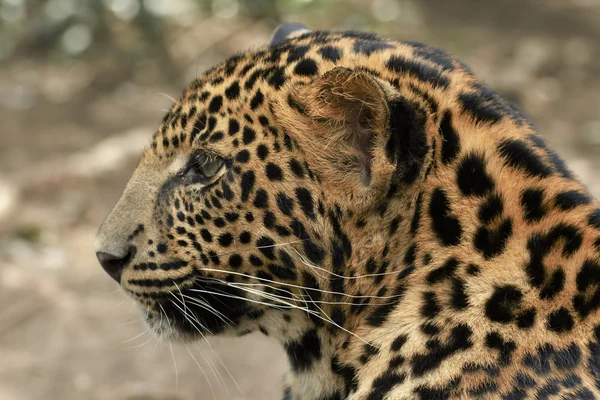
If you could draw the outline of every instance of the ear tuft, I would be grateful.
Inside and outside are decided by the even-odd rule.
[[[285,23],[280,25],[279,25],[273,33],[270,42],[270,47],[274,47],[289,39],[311,31],[308,27],[303,24],[299,23]]]

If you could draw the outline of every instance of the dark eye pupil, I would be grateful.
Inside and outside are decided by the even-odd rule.
[[[185,182],[189,184],[200,183],[209,183],[212,178],[216,176],[224,165],[224,160],[217,157],[212,157],[209,159],[205,154],[201,153],[201,154],[192,156],[185,175]]]
[[[211,177],[215,175],[220,169],[223,164],[222,160],[215,160],[198,166],[196,172],[206,177]]]

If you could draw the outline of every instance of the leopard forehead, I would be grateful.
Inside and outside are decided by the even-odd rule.
[[[152,139],[152,147],[159,157],[167,158],[176,154],[181,146],[226,141],[229,148],[233,150],[239,147],[244,139],[247,145],[255,139],[250,132],[242,130],[244,126],[254,130],[266,131],[281,142],[289,139],[284,135],[280,136],[276,124],[272,118],[275,102],[287,102],[290,107],[300,107],[287,94],[294,85],[305,85],[336,67],[345,67],[357,71],[364,71],[390,83],[396,87],[409,86],[416,96],[430,107],[437,98],[429,98],[422,88],[429,85],[436,89],[481,90],[468,68],[457,60],[440,50],[430,48],[418,42],[397,42],[371,34],[355,32],[311,32],[285,41],[273,47],[238,54],[208,71],[192,83],[182,96],[164,116],[162,125]],[[488,108],[489,115],[484,115],[485,109],[476,109],[473,104],[469,111],[484,119],[501,119],[507,110]],[[485,92],[472,94],[486,96]],[[227,142],[228,136],[236,136]],[[465,98],[464,107],[469,107]]]
[[[257,330],[282,341],[297,379],[290,384],[289,393],[320,393],[310,398],[343,398],[353,392],[357,398],[443,398],[493,395],[514,399],[529,391],[540,398],[562,390],[576,398],[593,398],[596,389],[585,382],[600,382],[600,208],[555,152],[548,147],[521,111],[484,86],[465,65],[443,51],[414,42],[398,42],[362,32],[302,32],[287,40],[279,38],[273,46],[236,55],[195,80],[165,116],[125,192],[99,241],[120,240],[133,244],[132,261],[120,277],[122,286],[148,310],[149,320],[161,334],[184,338],[200,331],[240,335]],[[200,184],[188,185],[186,175],[199,159],[223,162],[218,174]],[[166,325],[161,313],[175,322]]]

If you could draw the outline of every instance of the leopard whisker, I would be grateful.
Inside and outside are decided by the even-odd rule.
[[[212,272],[224,273],[239,276],[257,280],[291,287],[301,289],[316,291],[326,294],[330,294],[352,298],[363,298],[386,299],[390,299],[400,297],[401,295],[382,296],[360,295],[352,295],[341,292],[330,291],[322,289],[317,289],[294,284],[285,282],[280,282],[272,280],[238,272],[209,268],[202,268],[203,271]],[[216,278],[211,278],[216,280],[220,282],[224,282]],[[207,277],[202,277],[202,279],[207,279]]]
[[[307,239],[300,239],[295,241],[280,243],[276,243],[272,245],[256,246],[234,250],[234,251],[225,252],[214,255],[213,257],[219,257],[228,255],[236,253],[242,253],[254,250],[256,250],[279,247],[289,246],[306,241]],[[195,257],[193,257],[192,260],[199,260]]]
[[[169,340],[169,346],[171,353],[174,365],[176,382],[176,391],[178,390],[179,386],[179,381],[178,370],[176,362],[175,355],[173,349],[172,342],[173,341]]]
[[[350,331],[331,320],[325,318],[318,313],[312,310],[293,304],[291,304],[277,297],[270,297],[270,295],[263,292],[259,293],[265,297],[283,304],[284,305],[275,305],[244,297],[227,294],[221,294],[213,292],[197,289],[190,289],[190,290],[202,293],[210,293],[224,296],[235,299],[240,299],[252,303],[264,305],[270,307],[276,308],[291,309],[297,309],[303,311],[335,326],[340,329],[364,342],[366,344],[372,345],[371,343],[354,333]]]
[[[212,351],[219,361],[222,366],[225,370],[235,385],[242,397],[245,397],[240,387],[230,371],[222,360],[221,358],[212,346],[210,346],[211,351]]]
[[[134,317],[128,318],[127,317],[126,322],[124,322],[120,323],[120,326],[127,326],[131,325],[135,323],[139,323],[142,319],[139,315]]]
[[[163,304],[158,303],[158,304],[160,308],[164,314],[166,320],[168,321],[168,313],[167,315],[166,311],[162,305]],[[162,314],[161,315],[161,319],[160,323],[162,327],[163,326],[162,321]],[[169,324],[168,326],[170,331],[171,331],[172,331],[172,329]],[[163,335],[161,335],[160,337],[162,340],[163,336],[162,338]],[[171,332],[169,332],[169,336]]]
[[[207,311],[211,312],[212,313],[220,319],[229,326],[232,327],[233,321],[217,310],[209,304],[205,302],[200,299],[197,299],[187,295],[182,295],[184,296],[191,302]]]
[[[212,279],[220,284],[224,284],[226,285],[231,284],[229,283],[244,286],[261,286],[269,288],[276,291],[283,292],[293,297],[299,298],[299,295],[293,293],[285,289],[279,288],[274,286],[261,283],[251,283],[233,282],[229,282],[216,278],[209,278]]]
[[[193,321],[192,321],[185,310],[181,308],[178,304],[172,301],[170,302],[181,311],[184,317],[202,336],[204,336],[202,330],[204,330],[208,331],[204,325],[196,318],[198,317],[193,316],[191,317],[195,320]],[[169,293],[178,301],[180,301],[173,293]],[[198,323],[200,327],[196,326],[195,322],[194,321]],[[208,333],[212,334],[211,332]]]
[[[225,389],[226,393],[229,394],[229,389],[227,385],[227,384],[218,370],[212,361],[205,355],[203,351],[199,350],[201,355],[205,361],[209,366],[221,388]]]
[[[185,298],[184,300],[183,295],[179,287],[175,281],[173,281],[173,282],[177,289],[181,297],[181,302],[184,308],[184,310],[187,310],[187,307],[185,303]],[[196,317],[195,319],[202,328],[203,328],[201,323],[200,322]],[[171,291],[170,294],[173,295],[176,299],[176,297]],[[184,311],[184,316],[187,312],[188,311]],[[187,319],[187,316],[186,317]]]
[[[315,269],[321,271],[339,278],[351,280],[362,278],[374,277],[392,275],[399,274],[402,270],[386,272],[382,273],[372,273],[360,275],[352,276],[351,277],[334,273],[334,272],[328,270],[317,266],[311,263],[301,254],[295,249],[293,249],[301,259],[302,263],[308,266],[312,269]],[[322,278],[326,279],[328,277],[316,274]]]
[[[354,336],[365,343],[371,345],[371,343],[359,336],[353,332],[341,326],[331,319],[320,307],[316,305],[314,301],[310,301],[328,318],[325,318],[318,313],[311,310],[307,308],[297,307],[297,308],[317,317],[326,322],[329,322],[330,324],[347,333]],[[256,291],[256,294],[262,295],[268,298],[270,298],[276,301],[281,301],[286,304],[290,304],[285,300],[272,296],[261,291]]]
[[[153,337],[151,334],[148,339],[144,342],[140,344],[136,345],[130,346],[125,347],[125,349],[134,349],[138,350],[142,348],[148,344],[153,338]]]
[[[216,400],[216,395],[213,388],[212,384],[209,379],[208,376],[204,370],[196,359],[186,343],[184,343],[184,345],[190,355],[192,359],[198,367],[204,376],[208,384],[210,389],[213,396],[213,399]]]
[[[176,99],[175,99],[171,96],[166,93],[162,92],[156,92],[156,94],[160,95],[170,100],[174,103],[176,102]]]
[[[300,296],[305,297],[309,297],[311,302],[315,303],[333,305],[355,305],[355,303],[349,302],[332,301],[316,300],[311,299],[309,294],[303,295],[301,294]],[[264,286],[276,289],[278,289],[271,286],[258,283],[253,284],[251,283],[244,283],[232,282],[220,281],[220,282],[229,286],[230,286],[242,289],[238,286]],[[380,305],[390,305],[395,303],[393,302],[386,303],[377,303]],[[299,296],[287,291],[286,292],[291,294],[292,296],[297,298]],[[361,303],[361,305],[367,305],[372,303]],[[297,301],[305,301],[307,300],[301,299],[297,299]],[[318,290],[310,289],[313,291],[320,291]],[[287,297],[281,296],[282,299]],[[375,295],[371,297],[376,297]]]
[[[195,304],[204,309],[212,313],[219,318],[224,322],[229,325],[229,323],[222,318],[223,314],[219,312],[211,306],[206,302],[200,301],[200,299],[195,299],[191,297],[184,295],[175,281],[174,283],[178,290],[181,297],[184,308],[186,307],[185,302],[185,297],[188,297],[190,299],[197,300]],[[208,331],[206,327],[201,324],[197,317],[195,320],[200,324],[202,328]],[[207,338],[200,332],[205,340]],[[189,312],[193,314],[191,310]]]
[[[200,354],[209,367],[211,371],[217,380],[218,383],[220,387],[224,389],[228,392],[228,389],[225,383],[220,374],[216,369],[213,363],[206,357],[202,351],[200,351]]]
[[[298,308],[294,305],[290,305],[285,307],[279,305],[275,305],[270,303],[262,302],[257,300],[245,298],[245,297],[233,295],[228,293],[222,292],[220,293],[206,290],[198,289],[189,289],[192,291],[200,293],[209,294],[231,298],[231,299],[242,300],[250,302],[261,305],[278,308],[285,309]]]
[[[147,328],[140,333],[132,338],[126,340],[121,343],[123,344],[128,343],[135,340],[139,338],[148,332],[149,329]]]

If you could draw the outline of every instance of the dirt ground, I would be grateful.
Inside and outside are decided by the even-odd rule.
[[[282,374],[289,367],[278,345],[259,335],[236,339],[216,339],[188,347],[158,342],[143,330],[137,311],[95,261],[93,239],[99,224],[117,199],[135,165],[142,147],[146,144],[172,100],[196,74],[237,51],[266,42],[275,23],[270,19],[206,17],[182,29],[169,31],[168,47],[179,70],[180,81],[162,80],[155,64],[122,79],[117,74],[122,59],[84,59],[62,66],[47,58],[21,54],[0,61],[0,294],[0,400],[71,399],[165,400],[170,399],[267,400],[280,398]],[[298,8],[282,19],[299,20],[319,29],[353,28],[376,31],[392,38],[424,41],[455,53],[503,95],[520,105],[595,196],[600,199],[600,22],[600,0],[507,0],[491,2],[427,0],[421,1],[344,1],[345,10],[339,12],[341,1],[308,9]]]

